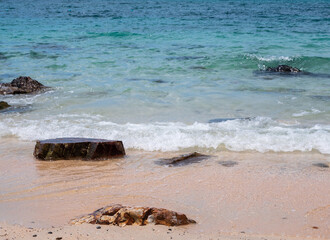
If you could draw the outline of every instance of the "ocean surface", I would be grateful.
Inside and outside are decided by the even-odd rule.
[[[25,141],[58,137],[91,137],[123,140],[125,148],[149,151],[174,151],[192,149],[208,151],[242,151],[275,152],[314,151],[330,155],[330,0],[324,0],[281,0],[277,1],[261,0],[114,0],[30,0],[22,1],[0,0],[0,82],[8,82],[19,76],[29,76],[52,88],[49,92],[31,95],[0,96],[0,100],[6,101],[13,106],[0,114],[0,142],[15,138]],[[262,70],[285,63],[303,70],[302,74],[272,74]]]

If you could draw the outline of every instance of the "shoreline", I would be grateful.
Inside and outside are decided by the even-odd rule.
[[[29,232],[25,233],[28,228],[43,232],[52,228],[62,229],[73,234],[76,232],[93,233],[96,225],[68,226],[69,220],[112,203],[134,206],[159,207],[180,212],[197,221],[196,225],[173,227],[173,238],[186,239],[180,235],[185,231],[186,236],[203,239],[215,238],[226,239],[264,239],[291,239],[312,238],[325,239],[330,238],[330,191],[327,186],[330,181],[329,168],[322,168],[312,164],[330,161],[329,156],[313,152],[309,153],[286,153],[212,152],[210,159],[179,167],[158,166],[155,162],[161,158],[176,156],[185,152],[171,152],[165,153],[128,150],[125,158],[101,161],[39,161],[33,158],[32,153],[34,143],[14,140],[0,147],[2,153],[0,167],[6,173],[0,180],[2,188],[0,199],[0,219],[2,230],[9,230],[15,232],[24,239],[29,239]],[[141,230],[134,226],[122,228],[113,226],[102,226],[102,229],[109,229],[114,238],[122,236],[129,238],[148,233],[153,237],[150,227],[155,227],[167,240],[167,226],[142,226]],[[233,161],[235,165],[227,166],[220,164],[224,161]],[[94,234],[103,232],[96,229]]]

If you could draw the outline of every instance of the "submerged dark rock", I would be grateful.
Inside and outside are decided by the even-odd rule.
[[[55,139],[50,139],[41,141],[37,141],[35,146],[34,155],[37,159],[44,160],[62,160],[79,159],[83,160],[106,159],[116,157],[124,156],[125,152],[124,147],[122,141],[114,141],[102,139],[76,138],[59,138]]]
[[[330,101],[330,96],[324,95],[314,95],[309,97],[311,97],[311,98],[323,101]]]
[[[323,168],[329,168],[329,165],[326,163],[315,163],[312,165],[318,167]]]
[[[20,76],[12,81],[11,83],[0,83],[0,95],[15,94],[23,94],[34,93],[45,89],[48,88],[39,82],[29,77],[24,76]]]
[[[226,167],[232,167],[238,164],[237,162],[233,161],[219,161],[218,163],[223,166]]]
[[[249,117],[245,117],[247,118],[218,118],[209,120],[208,123],[216,123],[229,121],[236,120],[251,120],[251,118]]]
[[[190,69],[203,70],[207,70],[207,68],[202,66],[193,66],[191,67],[190,68]]]
[[[181,61],[190,60],[201,59],[205,59],[208,57],[202,56],[175,56],[166,58],[168,60],[177,60]]]
[[[11,105],[7,108],[5,110],[4,108],[2,113],[4,114],[21,113],[25,113],[30,112],[34,110],[33,106],[29,104],[29,105],[22,106],[18,105]]]
[[[11,106],[6,102],[4,101],[0,101],[0,110],[6,109],[7,108]]]
[[[153,79],[137,78],[130,78],[126,80],[131,81],[146,81],[156,83],[161,83],[159,84],[163,83],[167,83],[167,82],[161,79]]]
[[[301,70],[297,68],[286,65],[279,65],[276,67],[268,67],[266,70],[266,71],[271,72],[277,72],[290,73],[294,73],[301,72]]]
[[[141,226],[149,224],[172,226],[186,225],[192,223],[196,223],[195,221],[187,218],[186,215],[165,209],[160,208],[140,207],[131,207],[123,206],[119,204],[113,204],[97,210],[91,214],[86,215],[71,221],[71,224],[77,225],[85,223],[95,224],[110,225],[122,226],[131,225],[136,225]]]
[[[275,79],[274,76],[289,77],[295,77],[299,76],[300,77],[319,78],[323,78],[330,79],[330,74],[322,73],[312,73],[307,71],[303,71],[297,68],[286,65],[280,65],[276,67],[268,67],[264,70],[257,70],[253,72],[256,75],[261,75],[263,79],[267,80],[271,80]]]
[[[166,159],[161,159],[157,161],[156,160],[156,164],[161,165],[176,166],[180,166],[187,165],[193,163],[201,162],[201,161],[206,159],[210,157],[211,156],[201,154],[197,152],[192,152],[194,153],[184,154],[177,157]]]

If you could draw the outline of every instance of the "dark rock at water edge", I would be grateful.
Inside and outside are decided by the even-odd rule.
[[[271,72],[275,72],[292,73],[296,73],[301,72],[301,70],[297,68],[286,65],[279,65],[276,67],[268,67],[266,70],[266,71]]]
[[[2,111],[3,114],[21,113],[25,113],[30,112],[34,110],[33,106],[30,104],[28,105],[23,106],[15,105],[11,105],[7,108]]]
[[[125,155],[125,150],[122,141],[114,141],[102,139],[76,138],[59,138],[55,139],[50,139],[41,141],[37,141],[35,146],[34,155],[37,159],[44,160],[68,160],[75,159],[88,160],[107,159],[116,157],[120,157]]]
[[[233,161],[219,161],[218,163],[223,166],[226,167],[233,167],[238,164],[237,162]]]
[[[7,108],[11,106],[6,102],[4,101],[0,101],[0,110],[6,109]]]
[[[193,163],[197,163],[210,157],[211,156],[201,154],[197,152],[193,152],[193,153],[184,154],[177,157],[175,157],[167,159],[161,159],[156,161],[156,164],[160,165],[175,166],[180,166],[187,165]]]
[[[29,77],[24,76],[20,76],[12,81],[11,83],[0,83],[0,95],[15,94],[26,94],[38,92],[44,90],[49,87],[45,86],[39,82]]]
[[[312,165],[318,167],[323,168],[329,168],[329,165],[326,163],[315,163]]]
[[[94,224],[111,225],[121,226],[132,225],[136,225],[141,226],[149,224],[172,226],[186,225],[192,223],[196,223],[195,221],[187,218],[186,215],[165,209],[160,208],[146,207],[129,207],[118,204],[113,204],[97,210],[91,214],[86,215],[76,219],[72,220],[70,223],[76,225],[86,223]]]

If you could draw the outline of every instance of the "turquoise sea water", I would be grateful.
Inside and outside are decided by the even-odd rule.
[[[54,137],[80,136],[123,140],[126,147],[151,151],[156,150],[167,151],[195,148],[240,151],[317,151],[330,155],[330,0],[304,1],[228,0],[115,0],[74,0],[36,0],[22,1],[0,0],[0,82],[8,82],[21,75],[27,75],[54,89],[46,93],[24,96],[0,96],[0,100],[8,101],[14,107],[0,114],[0,138],[16,137],[30,141]],[[262,70],[269,66],[273,67],[283,63],[299,68],[309,74],[284,75],[280,74],[265,74]],[[211,119],[239,118],[235,120],[208,123]]]

